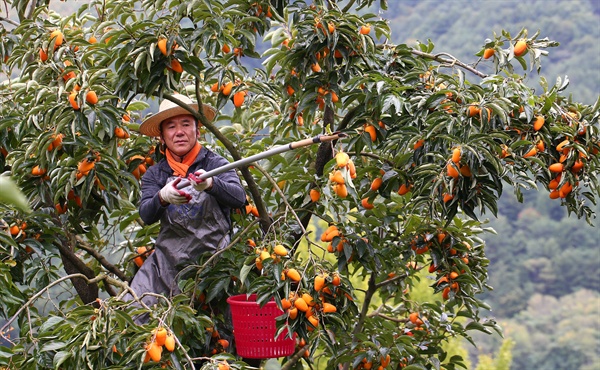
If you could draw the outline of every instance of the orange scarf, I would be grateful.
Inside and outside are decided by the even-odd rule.
[[[167,149],[166,152],[166,158],[170,167],[174,170],[174,175],[181,177],[187,176],[187,172],[189,168],[195,160],[202,147],[200,143],[196,141],[196,144],[183,158],[181,162],[177,161],[171,151]]]

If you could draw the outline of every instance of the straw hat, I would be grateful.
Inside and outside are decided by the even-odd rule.
[[[155,114],[143,121],[139,128],[139,132],[144,135],[156,137],[160,136],[160,124],[167,119],[178,115],[187,114],[191,114],[188,110],[165,98],[160,104],[158,113]],[[182,102],[187,104],[195,110],[198,111],[198,104],[194,102],[187,96],[176,93],[172,96]],[[202,106],[205,117],[210,121],[215,117],[216,113],[215,109],[208,105],[204,104]]]

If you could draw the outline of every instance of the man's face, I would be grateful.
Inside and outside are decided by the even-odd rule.
[[[161,138],[172,153],[180,157],[188,153],[195,145],[199,136],[199,132],[196,126],[196,121],[192,115],[183,114],[169,118],[161,123],[161,130],[162,128]]]

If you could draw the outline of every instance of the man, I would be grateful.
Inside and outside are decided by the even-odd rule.
[[[165,158],[149,168],[141,180],[142,196],[139,209],[140,216],[145,223],[161,222],[160,230],[155,243],[154,253],[150,255],[138,271],[132,281],[131,286],[138,296],[148,292],[170,296],[180,292],[177,285],[177,274],[184,265],[195,262],[200,255],[206,252],[213,252],[226,246],[230,240],[230,209],[244,206],[246,194],[234,169],[201,181],[196,176],[229,163],[226,159],[202,146],[198,140],[200,136],[197,120],[189,111],[166,99],[160,105],[159,112],[144,121],[139,128],[141,134],[159,138],[165,153]],[[209,121],[215,117],[214,108],[202,104],[202,112]],[[198,105],[185,96],[174,93],[175,98],[198,110]],[[149,305],[156,303],[158,298],[148,295],[142,300]],[[188,186],[180,188],[185,182],[189,182]]]

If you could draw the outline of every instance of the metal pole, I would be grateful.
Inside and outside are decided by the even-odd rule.
[[[340,133],[330,135],[319,135],[312,138],[305,139],[287,144],[277,146],[263,152],[238,160],[204,173],[197,177],[201,179],[206,179],[217,175],[235,168],[242,167],[259,160],[294,149],[319,143],[328,142],[342,138],[346,136],[346,134]],[[176,186],[180,189],[188,186],[191,182],[187,181],[182,181]]]

